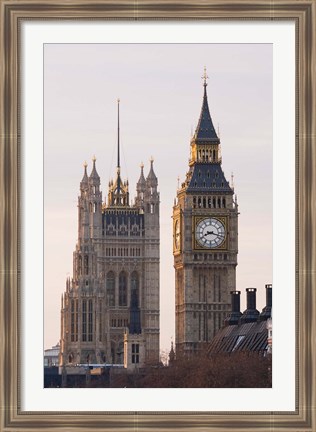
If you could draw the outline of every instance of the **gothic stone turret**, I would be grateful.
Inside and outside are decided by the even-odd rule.
[[[73,258],[73,277],[66,282],[66,290],[62,298],[61,317],[61,365],[83,363],[123,363],[124,341],[125,329],[130,326],[131,309],[133,304],[137,303],[143,341],[143,362],[156,364],[159,360],[159,194],[157,190],[158,181],[153,169],[153,160],[151,160],[149,174],[145,180],[142,169],[140,180],[137,185],[137,196],[133,207],[129,202],[128,181],[122,181],[119,154],[119,138],[118,141],[118,159],[116,179],[109,184],[108,202],[102,202],[102,193],[100,189],[100,178],[97,172],[95,157],[90,177],[87,173],[87,165],[84,166],[84,175],[80,184],[80,194],[78,200],[78,239]]]

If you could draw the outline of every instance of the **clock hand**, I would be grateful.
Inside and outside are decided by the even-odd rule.
[[[214,233],[213,231],[209,232],[211,231],[207,231],[204,235],[204,236],[211,235],[215,235],[219,237],[225,238],[225,235],[218,233]]]

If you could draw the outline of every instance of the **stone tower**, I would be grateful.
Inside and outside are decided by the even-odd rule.
[[[60,364],[104,363],[123,364],[124,356],[124,335],[129,328],[136,304],[138,309],[137,331],[135,332],[135,321],[131,333],[141,333],[142,337],[143,363],[157,363],[159,359],[159,249],[160,245],[159,228],[159,202],[158,181],[154,171],[152,158],[148,177],[144,177],[142,163],[134,206],[129,203],[129,183],[121,179],[120,155],[119,100],[118,102],[118,144],[116,178],[110,181],[107,202],[102,200],[102,193],[100,187],[100,178],[96,169],[96,161],[94,157],[92,171],[88,177],[86,163],[84,167],[84,173],[80,186],[80,194],[78,198],[78,240],[73,256],[73,277],[66,280],[66,292],[62,295],[61,314],[61,345]]]
[[[222,326],[226,315],[230,310],[230,292],[235,290],[235,274],[237,262],[238,242],[238,211],[237,202],[233,188],[226,179],[222,167],[222,162],[220,148],[220,140],[214,128],[208,105],[207,90],[207,76],[204,72],[204,92],[201,112],[197,127],[191,141],[189,167],[185,180],[178,189],[173,212],[173,248],[175,275],[176,305],[176,352],[191,353],[203,348],[203,344],[208,343]]]

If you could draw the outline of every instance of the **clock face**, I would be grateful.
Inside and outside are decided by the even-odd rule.
[[[206,248],[210,248],[210,249],[219,247],[224,241],[226,237],[225,227],[223,223],[219,220],[215,218],[204,218],[197,224],[196,229],[196,234],[195,232],[196,239],[200,246]]]
[[[178,249],[179,249],[180,245],[180,225],[179,220],[176,220],[174,230],[174,234],[175,248]]]

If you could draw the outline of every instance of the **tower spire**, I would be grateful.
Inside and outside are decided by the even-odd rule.
[[[120,100],[118,97],[117,101],[118,105],[118,134],[117,153],[117,186],[118,196],[120,193],[121,186],[120,169],[120,113],[119,109],[120,105]]]
[[[117,155],[117,169],[119,173],[120,167],[120,113],[119,108],[120,104],[120,100],[118,97],[117,101],[118,105],[118,138]]]
[[[128,185],[128,181],[122,181],[120,173],[120,100],[118,97],[117,102],[117,112],[118,116],[117,129],[118,133],[117,142],[117,173],[115,182],[109,182],[109,191],[108,200],[109,206],[129,206],[129,198]]]
[[[204,91],[202,106],[200,116],[194,137],[195,140],[202,143],[209,142],[219,143],[219,139],[216,133],[210,113],[208,104],[207,91],[206,91],[208,76],[206,72],[206,67],[204,67],[204,73],[202,77],[203,81]]]

